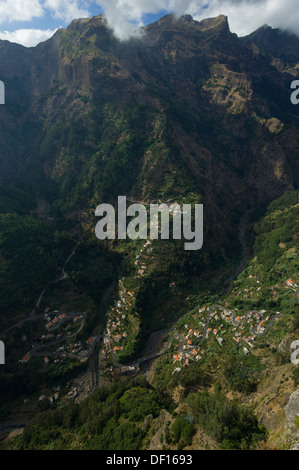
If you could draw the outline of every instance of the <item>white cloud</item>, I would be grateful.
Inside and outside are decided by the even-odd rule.
[[[0,0],[0,23],[2,24],[6,22],[19,21],[30,21],[34,18],[37,18],[43,16],[44,11],[42,6],[39,0]]]
[[[143,25],[142,18],[144,11],[147,11],[148,7],[145,1],[136,2],[133,0],[122,1],[124,0],[101,0],[98,2],[103,8],[109,25],[113,30],[115,35],[121,40],[125,40],[138,33],[138,28]],[[157,9],[153,10],[158,12],[161,8],[157,5],[152,7]],[[154,4],[154,1],[149,1],[148,4]]]
[[[45,0],[44,6],[52,13],[54,17],[58,18],[65,21],[71,21],[75,18],[82,18],[92,16],[87,8],[90,2],[86,1],[72,0]]]
[[[289,30],[299,35],[299,15],[298,0],[213,0],[209,2],[209,7],[203,11],[197,13],[194,7],[190,13],[197,19],[202,19],[207,16],[211,17],[216,16],[222,13],[228,16],[230,26],[231,30],[241,36],[249,34],[264,24],[277,28]]]
[[[36,18],[40,18],[44,16],[48,13],[50,16],[69,22],[75,18],[79,18],[91,16],[88,6],[93,2],[86,0],[81,1],[79,0],[0,0],[0,24],[15,21],[30,21]]]
[[[179,15],[184,14],[186,10],[195,1],[187,0],[97,0],[97,2],[103,9],[109,25],[113,30],[115,35],[121,40],[125,40],[136,34],[140,33],[139,27],[144,25],[143,24],[142,18],[144,14],[149,13],[155,14],[162,10],[173,12]]]
[[[216,16],[220,14],[224,14],[228,16],[231,30],[240,36],[248,34],[252,32],[259,27],[266,23],[271,26],[289,30],[294,32],[299,35],[299,15],[298,0],[249,0],[139,0],[97,0],[97,3],[103,7],[109,24],[114,31],[115,35],[121,39],[127,39],[131,36],[136,33],[136,25],[140,26],[143,24],[142,18],[145,13],[156,13],[162,9],[174,13],[178,16],[185,14],[190,14],[196,19],[200,20],[204,18]]]
[[[64,21],[69,22],[76,18],[89,17],[91,15],[87,8],[91,2],[87,1],[71,0],[0,0],[0,24],[5,24],[6,29],[8,24],[15,21],[22,22],[32,21],[32,28],[23,28],[13,31],[5,30],[0,32],[0,39],[6,40],[21,44],[27,47],[35,46],[39,43],[48,39],[55,33],[56,29],[38,29],[34,27],[34,19],[45,17],[47,20],[47,15]]]
[[[0,24],[5,24],[5,29],[9,29],[7,23],[15,21],[32,21],[32,29],[19,29],[13,32],[6,31],[2,32],[2,37],[26,44],[32,45],[49,37],[54,31],[35,29],[34,19],[48,16],[68,23],[75,18],[89,17],[92,4],[97,4],[103,8],[110,26],[118,38],[125,40],[132,36],[140,33],[140,28],[143,24],[143,15],[149,13],[156,14],[162,10],[174,13],[178,16],[185,14],[190,14],[197,20],[222,14],[228,15],[231,30],[240,36],[248,34],[266,23],[271,26],[289,30],[299,34],[299,15],[298,0],[167,0],[58,0],[0,0]]]
[[[20,29],[13,32],[7,31],[0,32],[0,39],[9,41],[15,43],[21,44],[27,47],[31,47],[35,46],[39,43],[44,41],[52,37],[56,30],[52,30],[26,29]]]

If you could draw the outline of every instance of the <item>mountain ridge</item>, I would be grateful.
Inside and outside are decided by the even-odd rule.
[[[186,16],[174,21],[174,16],[170,15],[145,28],[147,40],[135,38],[124,43],[115,39],[101,16],[82,21],[75,19],[67,29],[57,31],[53,38],[29,50],[13,45],[20,56],[2,53],[0,75],[6,83],[7,105],[1,109],[2,137],[8,139],[2,145],[11,158],[2,157],[2,175],[13,185],[26,171],[39,172],[44,186],[55,187],[60,201],[64,198],[67,211],[75,209],[64,187],[72,173],[72,192],[80,191],[86,174],[91,173],[82,209],[97,204],[104,197],[114,197],[112,188],[122,188],[136,198],[149,199],[146,188],[150,188],[153,194],[161,192],[161,178],[170,181],[175,193],[180,194],[183,184],[200,187],[211,213],[216,212],[228,231],[231,217],[236,217],[250,204],[259,204],[293,188],[298,174],[298,164],[293,152],[298,146],[297,127],[299,112],[290,102],[289,87],[293,76],[277,70],[264,56],[254,54],[235,34],[230,33],[227,18],[223,16],[198,22]],[[82,151],[70,148],[70,122],[80,131]],[[103,148],[103,130],[114,136],[115,144],[108,144],[108,156]],[[16,141],[10,142],[8,128],[12,124],[16,127],[19,137]],[[223,195],[227,201],[223,218],[218,208]],[[140,148],[137,153],[129,139],[140,141]],[[162,169],[159,153],[164,154],[165,170]],[[101,187],[101,173],[107,182],[102,190],[96,189]],[[148,109],[147,116],[142,114],[144,108]],[[125,183],[122,173],[127,175]]]
[[[188,393],[202,388],[206,391],[189,402],[179,399],[178,404],[197,416],[205,402],[211,410],[211,419],[226,419],[214,405],[214,400],[228,406],[239,418],[248,415],[253,425],[248,442],[224,442],[223,446],[251,447],[257,426],[256,418],[245,411],[249,396],[243,396],[244,388],[251,392],[257,384],[251,378],[252,369],[264,372],[259,356],[267,346],[269,364],[282,375],[293,370],[280,336],[287,340],[296,330],[296,321],[291,321],[295,304],[286,280],[295,275],[296,257],[293,217],[297,209],[299,134],[299,108],[291,104],[290,97],[297,64],[292,59],[293,43],[281,42],[286,54],[283,60],[270,49],[266,52],[260,47],[264,37],[274,33],[267,28],[246,40],[230,32],[227,17],[222,16],[197,22],[187,15],[174,22],[174,16],[167,16],[146,27],[142,35],[125,42],[115,39],[102,16],[84,20],[74,20],[68,28],[57,31],[53,38],[31,49],[0,42],[0,78],[6,85],[6,105],[0,107],[0,289],[1,323],[16,334],[6,338],[10,355],[0,388],[7,401],[20,400],[21,395],[62,383],[86,370],[82,357],[90,358],[90,388],[81,394],[87,397],[96,385],[98,376],[117,388],[118,373],[113,367],[121,362],[131,364],[141,353],[146,345],[149,351],[155,349],[155,339],[175,324],[179,329],[180,346],[173,341],[160,357],[153,381],[154,389],[138,381],[124,385],[121,411],[116,419],[132,419],[132,423],[113,425],[113,434],[106,438],[97,434],[107,420],[102,412],[107,393],[100,390],[98,422],[88,418],[88,433],[97,436],[87,444],[91,447],[112,445],[118,432],[131,436],[124,445],[131,446],[138,433],[138,445],[150,446],[140,438],[140,420],[148,419],[144,429],[150,429],[151,421],[146,403],[149,393],[159,429],[159,414],[164,408],[173,412],[174,404],[168,405],[170,397],[158,388],[168,380],[173,386],[169,394]],[[102,203],[116,204],[119,195],[126,195],[128,201],[204,204],[204,247],[197,252],[185,252],[181,240],[151,242],[124,240],[98,241],[95,236],[95,208]],[[228,307],[233,311],[232,322],[236,323],[237,309],[254,312],[261,323],[265,305],[275,323],[278,319],[283,328],[264,335],[258,348],[248,357],[235,337],[228,337],[228,352],[233,354],[221,362],[220,345],[212,331],[207,355],[214,381],[212,385],[207,365],[188,368],[173,377],[173,354],[182,353],[185,323],[199,336],[198,321],[208,330],[212,305],[219,308],[217,323]],[[42,360],[40,341],[44,332],[44,314],[67,316],[74,311],[82,313],[80,331],[70,325],[72,340],[65,339],[64,326],[60,332],[67,359],[60,356],[51,364]],[[175,433],[187,420],[177,418],[173,432],[163,428],[173,445],[187,445]],[[63,435],[64,425],[80,408],[70,407],[55,416]],[[276,429],[266,407],[254,390],[252,397],[262,418],[263,410],[267,413],[265,422]],[[134,415],[128,395],[139,391],[141,411]],[[252,251],[254,255],[228,294],[232,279]],[[61,267],[76,244],[77,249],[61,282]],[[22,445],[40,446],[38,434],[31,443],[30,426]],[[232,392],[243,401],[240,408],[231,404]],[[106,345],[96,346],[107,330]],[[50,363],[58,338],[46,357]],[[233,360],[239,361],[235,375],[230,364]],[[108,354],[116,347],[114,365]],[[220,432],[215,446],[226,440]],[[275,317],[276,304],[282,312],[282,317]],[[218,378],[224,388],[225,397],[220,394]],[[287,395],[292,387],[285,384],[282,388]],[[81,407],[93,407],[93,398]],[[270,399],[278,400],[273,386]],[[266,392],[262,385],[261,397],[267,401]],[[208,394],[213,384],[216,398]],[[115,410],[108,406],[109,420]],[[211,422],[199,420],[208,429]]]

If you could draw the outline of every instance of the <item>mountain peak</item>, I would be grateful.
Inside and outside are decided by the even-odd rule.
[[[262,30],[272,30],[272,27],[265,23],[265,24],[260,27],[259,29]]]
[[[247,45],[254,44],[259,47],[260,51],[270,56],[289,61],[291,65],[297,64],[299,60],[299,37],[291,32],[271,27],[267,25],[262,26],[248,36],[241,38],[242,42]]]
[[[208,18],[201,21],[200,22],[200,28],[202,31],[211,29],[220,28],[224,28],[229,29],[228,21],[228,17],[222,14],[218,16],[213,18]]]
[[[156,37],[156,39],[161,36],[161,34],[166,32],[177,33],[189,33],[193,34],[202,33],[209,33],[213,34],[218,33],[224,34],[230,33],[228,19],[226,15],[220,15],[214,18],[210,18],[199,21],[195,20],[191,15],[184,15],[179,18],[172,14],[170,14],[161,18],[156,22],[144,27],[144,31]]]
[[[74,30],[76,30],[81,29],[90,24],[93,25],[107,25],[107,21],[104,15],[100,14],[101,15],[94,16],[90,18],[79,18],[72,20],[67,29]]]

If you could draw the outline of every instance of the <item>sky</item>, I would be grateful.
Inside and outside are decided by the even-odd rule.
[[[126,40],[140,32],[140,27],[156,20],[168,13],[173,13],[178,17],[184,14],[191,14],[195,20],[199,20],[223,14],[227,15],[231,31],[241,36],[249,34],[264,24],[291,31],[299,35],[299,0],[293,0],[139,0],[4,0],[0,0],[0,38],[21,44],[27,47],[31,47],[51,37],[58,28],[65,28],[73,19],[90,17],[103,13],[105,14],[109,25],[119,39]]]

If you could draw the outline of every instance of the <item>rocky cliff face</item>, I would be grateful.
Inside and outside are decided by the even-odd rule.
[[[261,53],[267,55],[271,58],[278,58],[293,66],[298,65],[299,57],[299,38],[295,34],[271,28],[267,25],[264,25],[251,34],[241,39],[245,45],[255,47],[259,49]]]
[[[274,434],[282,429],[297,436],[292,424],[298,412],[298,392],[292,395],[298,376],[293,373],[288,354],[289,345],[284,338],[293,338],[298,330],[293,293],[286,284],[287,279],[295,277],[297,192],[287,193],[269,209],[251,233],[254,255],[227,297],[222,294],[234,276],[246,267],[250,250],[245,247],[247,210],[263,207],[287,191],[298,187],[299,107],[291,104],[291,85],[298,71],[298,38],[264,27],[246,38],[240,38],[231,33],[225,16],[197,22],[187,15],[178,20],[169,15],[144,28],[142,36],[123,43],[114,38],[102,16],[72,22],[68,28],[57,32],[51,40],[29,49],[0,40],[0,78],[6,85],[6,105],[0,107],[0,216],[6,227],[0,227],[0,309],[1,321],[10,326],[31,313],[34,300],[46,286],[52,285],[39,300],[38,313],[50,306],[62,310],[86,309],[86,327],[82,332],[82,345],[99,326],[99,316],[103,319],[100,329],[115,320],[115,308],[107,309],[110,296],[123,301],[125,322],[120,331],[126,339],[124,355],[118,359],[129,365],[135,359],[161,350],[164,333],[181,317],[182,324],[207,322],[207,305],[224,304],[228,312],[261,310],[274,317],[279,310],[284,315],[251,355],[237,348],[235,320],[229,320],[225,328],[233,331],[219,351],[209,342],[202,369],[197,368],[179,378],[183,385],[177,386],[171,353],[163,355],[148,373],[152,384],[165,385],[180,410],[190,412],[184,397],[195,387],[211,390],[212,383],[223,386],[223,392],[230,398],[245,393],[242,399],[245,405],[254,405],[260,421]],[[204,202],[204,248],[198,252],[184,252],[178,240],[147,247],[140,242],[101,244],[94,235],[96,206],[102,202],[115,203],[118,195],[126,195],[130,201]],[[35,395],[38,385],[52,379],[51,373],[35,365],[29,381],[28,370],[21,363],[18,370],[11,364],[2,386],[15,411],[15,396],[25,393],[21,385],[28,381]],[[157,419],[147,415],[142,431],[149,428],[147,448],[165,445],[167,409]],[[67,270],[68,280],[64,285],[50,282],[58,266],[62,266],[74,245],[72,235],[82,241]],[[199,428],[193,442],[195,448],[220,446]],[[9,338],[18,360],[25,345],[17,334]],[[236,382],[230,373],[232,352],[237,366]],[[32,330],[26,348],[37,342]],[[241,243],[244,251],[242,261],[237,266]],[[75,425],[74,440],[77,446],[79,428]],[[257,211],[251,218],[258,221],[261,212]],[[212,333],[209,341],[220,344]],[[284,406],[289,430],[285,430]],[[31,212],[45,223],[28,216]]]
[[[115,39],[101,16],[86,20],[74,20],[67,29],[58,31],[53,38],[32,49],[0,41],[0,77],[6,84],[7,105],[0,108],[1,168],[1,183],[23,184],[24,179],[40,177],[44,184],[35,190],[42,192],[45,185],[56,183],[57,200],[69,201],[62,210],[71,210],[74,202],[82,208],[93,206],[101,199],[115,198],[122,191],[142,200],[179,195],[193,190],[202,195],[207,208],[209,222],[217,226],[223,237],[227,237],[232,224],[246,208],[264,203],[293,188],[298,180],[298,162],[299,140],[298,127],[299,109],[290,103],[290,88],[298,58],[295,50],[299,39],[265,27],[243,40],[231,33],[225,15],[199,22],[186,15],[178,20],[169,15],[146,27],[141,38],[122,43]],[[280,48],[272,47],[272,36],[280,43]],[[76,197],[85,188],[85,198]],[[277,65],[283,56],[284,67]]]

